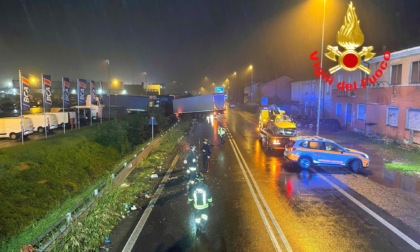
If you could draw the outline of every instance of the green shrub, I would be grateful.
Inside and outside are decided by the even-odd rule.
[[[0,197],[3,201],[0,205],[0,251],[18,251],[23,244],[27,244],[42,234],[49,227],[71,209],[86,195],[92,193],[92,188],[96,188],[98,183],[115,171],[115,164],[120,165],[118,161],[124,158],[120,149],[116,149],[114,145],[105,146],[95,141],[97,136],[96,131],[107,123],[101,125],[74,130],[44,140],[28,141],[21,145],[0,149]],[[133,193],[121,194],[117,193],[124,202],[133,202],[139,191],[145,192],[151,188],[149,176],[149,169],[141,168],[147,174],[137,173],[144,180],[133,182],[133,186],[127,188]],[[162,158],[174,147],[175,137],[183,134],[170,134],[167,142],[158,147],[166,152],[157,151],[152,163],[162,162]],[[121,122],[121,124],[111,126],[120,131],[124,129],[123,125],[128,125]],[[94,244],[98,244],[103,237],[99,240],[95,240]],[[181,132],[186,129],[180,127]],[[106,226],[105,231],[110,229]],[[104,230],[100,230],[102,235]]]
[[[128,140],[131,146],[136,146],[146,141],[150,136],[147,131],[147,119],[146,115],[142,116],[137,115],[139,114],[133,114],[135,115],[131,115],[126,118],[128,123]]]
[[[102,145],[107,146],[111,146],[119,150],[121,154],[126,154],[131,148],[128,139],[128,124],[127,121],[115,120],[99,126],[95,136],[95,140]]]

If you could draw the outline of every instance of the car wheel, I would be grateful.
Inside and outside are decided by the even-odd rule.
[[[300,168],[305,169],[307,169],[311,166],[312,162],[310,158],[308,157],[303,157],[299,159],[298,163]]]
[[[349,166],[351,171],[355,173],[357,173],[361,170],[362,166],[361,161],[359,160],[354,160],[350,162]]]
[[[19,137],[18,136],[16,133],[10,133],[10,137],[9,135],[10,139],[15,140]]]

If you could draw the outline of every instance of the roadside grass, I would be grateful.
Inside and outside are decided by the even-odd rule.
[[[65,134],[53,135],[48,138],[35,141],[27,141],[22,145],[0,149],[0,194],[2,202],[0,206],[0,247],[2,251],[19,251],[18,244],[28,243],[33,239],[42,234],[45,227],[49,227],[69,210],[93,188],[99,183],[100,178],[111,171],[114,163],[122,156],[112,147],[104,147],[92,141],[96,127],[87,127],[82,130],[69,131]]]
[[[40,236],[50,227],[64,216],[79,203],[86,197],[90,195],[97,186],[98,185],[93,185],[86,188],[78,195],[69,198],[62,204],[57,208],[50,211],[46,214],[44,218],[34,222],[18,235],[13,237],[9,240],[1,247],[7,251],[18,251],[25,244],[29,244],[35,239]],[[99,183],[98,184],[102,183],[102,181]]]
[[[169,140],[153,152],[149,156],[139,167],[139,171],[129,183],[120,187],[111,186],[111,173],[116,173],[130,160],[145,147],[147,143],[138,145],[133,152],[123,156],[115,149],[99,146],[92,142],[95,132],[94,127],[77,130],[61,135],[54,136],[45,141],[41,140],[32,142],[29,141],[22,146],[15,147],[20,151],[0,149],[0,184],[5,179],[11,179],[9,172],[18,177],[21,172],[33,169],[34,164],[41,163],[44,170],[48,173],[59,173],[56,178],[64,181],[66,186],[50,187],[48,191],[44,191],[42,196],[35,194],[30,196],[36,197],[35,201],[48,201],[57,194],[62,194],[62,198],[58,199],[36,217],[30,214],[24,219],[20,213],[28,214],[32,211],[22,211],[22,208],[36,209],[33,205],[26,206],[26,200],[17,209],[15,203],[6,198],[0,206],[0,217],[2,221],[0,229],[4,229],[7,223],[7,213],[14,212],[19,219],[12,219],[15,224],[24,221],[25,227],[17,228],[17,234],[7,239],[2,239],[0,243],[0,251],[19,251],[25,244],[29,244],[70,211],[87,197],[92,197],[93,190],[103,183],[107,184],[105,191],[95,202],[94,206],[104,210],[94,210],[93,214],[89,213],[86,217],[82,216],[71,225],[68,241],[66,239],[54,251],[96,251],[105,234],[109,234],[110,230],[125,213],[124,204],[136,201],[140,193],[151,193],[157,182],[156,180],[150,180],[150,176],[168,155],[167,150],[173,150],[175,141],[174,137],[183,135],[186,126],[178,126],[170,135]],[[49,150],[55,152],[76,154],[85,150],[93,155],[97,154],[97,148],[108,150],[100,153],[105,161],[99,162],[89,155],[79,154],[96,164],[95,167],[101,167],[101,172],[96,171],[82,162],[78,159],[73,161],[65,159],[60,163],[72,163],[68,166],[64,165],[60,168],[48,169],[43,166],[51,166],[42,149]],[[48,184],[48,179],[38,177],[43,172],[32,174],[29,182],[20,185],[25,186],[34,184],[38,186]],[[23,161],[22,156],[33,159],[33,164],[29,165],[24,162],[18,162],[17,166],[11,161],[14,155]],[[90,180],[77,176],[79,167],[89,175]],[[28,193],[29,189],[23,192],[16,189],[10,193]],[[36,149],[38,159],[31,154],[32,149]],[[72,168],[74,166],[70,174],[62,169]],[[6,192],[0,188],[2,199]],[[61,145],[67,146],[64,150],[59,150]],[[87,237],[80,234],[92,234]],[[71,177],[74,181],[67,182]],[[70,187],[72,191],[67,192]]]
[[[165,162],[173,153],[177,145],[175,144],[185,132],[185,125],[173,130],[169,134],[165,134],[164,138],[160,145],[153,151],[149,155],[142,163],[137,166],[133,172],[121,186],[117,187],[109,186],[105,194],[98,199],[96,203],[82,219],[74,221],[69,232],[60,243],[55,246],[53,251],[96,251],[102,243],[106,235],[109,235],[115,225],[128,214],[126,207],[134,205],[140,200],[148,201],[148,198],[144,195],[151,195],[159,184],[159,180],[152,180],[149,175],[156,173],[160,166],[165,166]],[[162,173],[165,171],[158,171]]]
[[[410,174],[411,173],[420,173],[420,151],[416,150],[408,151],[402,151],[400,148],[396,147],[395,151],[397,156],[394,160],[390,160],[390,162],[386,162],[385,165],[386,168],[394,169],[402,172]]]

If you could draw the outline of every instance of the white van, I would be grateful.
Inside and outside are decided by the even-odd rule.
[[[84,118],[85,116],[87,121],[91,120],[90,119],[90,116],[92,116],[92,120],[95,121],[100,120],[101,116],[102,118],[102,112],[103,108],[102,106],[94,105],[86,106],[88,105],[84,106],[72,106],[71,108],[75,110],[77,113],[77,110],[83,110],[86,112],[82,113],[81,111],[81,115],[82,117],[84,113]],[[81,120],[82,122],[82,119]]]
[[[58,121],[58,126],[60,127],[64,127],[65,124],[69,124],[69,112],[47,112],[47,114],[51,114],[56,116]]]
[[[10,138],[14,140],[20,137],[21,137],[22,133],[21,122],[21,117],[7,117],[3,118],[0,118],[0,138]],[[23,124],[23,135],[26,136],[33,133],[33,127],[32,120],[29,118],[24,117],[22,120]]]
[[[24,116],[30,118],[31,118],[33,126],[33,131],[36,131],[40,133],[44,133],[46,129],[48,131],[50,130],[57,129],[58,127],[58,121],[57,117],[53,114],[28,114]]]

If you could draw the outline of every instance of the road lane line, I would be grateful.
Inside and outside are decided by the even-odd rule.
[[[264,206],[272,222],[276,229],[278,234],[282,240],[282,241],[288,252],[292,252],[293,250],[290,245],[281,228],[273,214],[264,197],[260,190],[258,185],[253,176],[243,156],[239,150],[239,148],[236,143],[236,141],[232,138],[233,139],[229,139],[237,150],[244,165],[244,166],[248,172],[249,175],[258,194],[260,199]]]
[[[132,251],[133,248],[146,222],[154,206],[160,195],[163,190],[165,183],[168,179],[176,163],[179,158],[179,155],[176,155],[176,156],[171,164],[171,166],[168,170],[161,182],[156,192],[155,193],[156,197],[153,198],[149,203],[146,209],[142,215],[140,219],[125,245],[122,251],[124,252],[128,252]]]
[[[248,186],[252,195],[254,201],[263,220],[265,226],[269,234],[269,235],[274,247],[275,247],[276,251],[282,251],[269,222],[267,218],[264,213],[264,212],[255,192],[254,188],[253,188],[244,168],[238,153],[239,149],[238,150],[235,142],[235,146],[231,145],[234,147],[233,150],[240,166]],[[232,143],[234,141],[230,139],[229,139]]]
[[[310,168],[313,172],[318,174],[321,178],[346,197],[381,223],[409,244],[414,248],[417,250],[420,250],[420,245],[413,240],[398,229],[390,223],[377,214],[362,203],[349,194],[341,188],[335,184],[326,177],[312,168]]]

